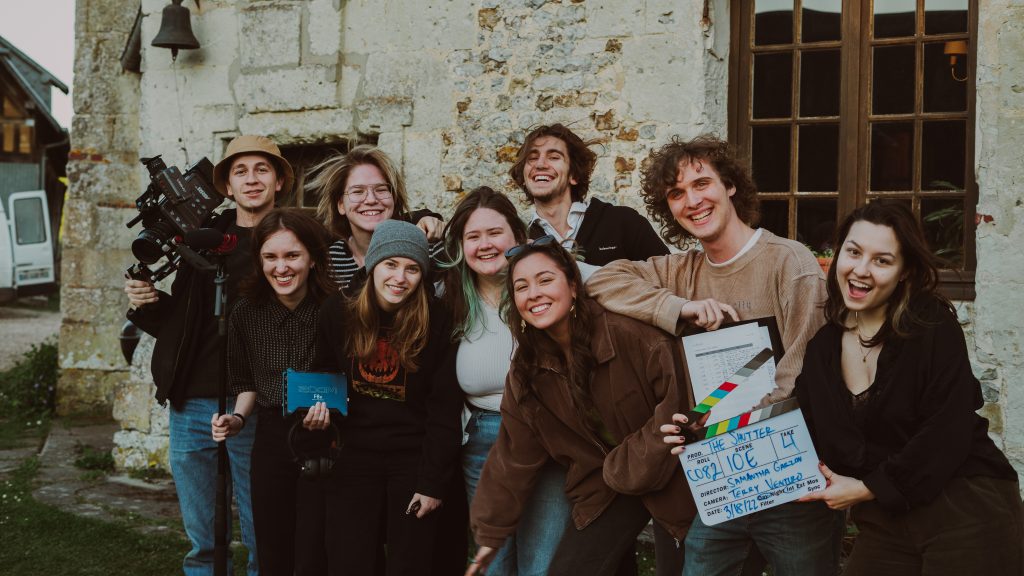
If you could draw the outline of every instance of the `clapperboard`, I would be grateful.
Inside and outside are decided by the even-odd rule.
[[[747,412],[707,426],[695,432],[696,441],[688,442],[680,460],[702,520],[706,525],[713,525],[795,500],[808,493],[824,489],[825,481],[817,466],[819,461],[806,424],[796,400],[792,399]],[[691,418],[705,414],[766,364],[774,361],[771,348],[764,348],[691,411]]]

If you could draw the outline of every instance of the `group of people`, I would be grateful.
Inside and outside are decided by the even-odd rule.
[[[216,442],[226,442],[250,574],[634,575],[636,536],[652,519],[658,576],[760,574],[767,563],[776,575],[837,575],[848,508],[860,531],[845,574],[1022,574],[1024,529],[1017,474],[989,437],[963,334],[952,306],[937,292],[937,265],[916,219],[904,204],[874,201],[850,213],[835,233],[836,258],[826,276],[806,246],[757,227],[759,202],[748,170],[726,143],[709,136],[672,140],[653,152],[642,167],[642,199],[665,241],[701,247],[671,254],[648,220],[634,210],[587,196],[596,155],[578,135],[556,123],[529,133],[509,174],[532,208],[525,221],[506,195],[483,186],[462,197],[446,225],[434,211],[409,212],[402,175],[385,153],[362,145],[313,167],[306,185],[320,197],[317,218],[273,204],[295,177],[273,141],[252,135],[235,138],[214,170],[215,187],[236,205],[207,224],[239,238],[239,246],[227,256],[229,317],[226,351],[217,339],[212,275],[185,265],[167,294],[142,281],[126,281],[133,323],[157,338],[152,367],[159,402],[170,402],[170,459],[191,549],[184,561],[185,574],[212,574]],[[681,414],[693,406],[679,334],[690,326],[714,331],[724,323],[773,316],[783,345],[773,389],[757,407],[796,396],[808,423],[827,486],[799,500],[711,526],[702,523],[676,455],[685,449],[683,429],[702,426]],[[346,417],[321,402],[290,418],[283,415],[282,373],[288,369],[345,373],[349,387]],[[223,351],[227,361],[228,409],[220,415],[215,398]],[[467,558],[467,524],[478,546]]]

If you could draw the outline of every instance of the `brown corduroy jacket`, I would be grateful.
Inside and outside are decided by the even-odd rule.
[[[603,425],[617,443],[610,449],[591,431],[573,408],[563,370],[553,362],[543,362],[528,391],[514,358],[501,405],[502,423],[498,438],[487,459],[471,508],[471,522],[478,545],[498,548],[515,529],[539,471],[551,458],[567,468],[566,493],[572,507],[572,515],[576,529],[583,529],[601,515],[618,493],[640,496],[653,517],[677,539],[683,540],[696,511],[678,459],[670,454],[658,426],[671,421],[671,415],[694,404],[685,381],[680,340],[652,326],[604,310],[594,302],[589,304],[594,317],[591,346],[596,362],[590,385],[590,397]]]

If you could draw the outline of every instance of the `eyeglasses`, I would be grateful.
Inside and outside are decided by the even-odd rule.
[[[552,235],[546,235],[529,242],[508,248],[505,252],[505,257],[510,258],[514,257],[524,252],[525,250],[533,248],[538,248],[557,243],[557,239]]]
[[[371,192],[377,200],[386,200],[392,198],[392,193],[388,184],[380,184],[372,186],[353,186],[344,192],[353,203],[360,203],[364,201]]]

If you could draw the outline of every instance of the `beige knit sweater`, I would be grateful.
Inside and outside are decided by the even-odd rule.
[[[672,333],[681,334],[685,324],[680,319],[681,308],[687,301],[713,298],[734,308],[742,320],[771,316],[776,318],[785,353],[777,368],[775,389],[760,401],[759,407],[786,399],[793,393],[795,379],[801,371],[806,344],[824,323],[823,306],[826,299],[824,275],[816,260],[807,248],[798,242],[778,237],[767,230],[762,230],[761,236],[751,249],[730,264],[718,267],[710,265],[703,251],[692,250],[637,262],[621,260],[610,263],[594,274],[586,284],[587,292],[607,309],[652,324]]]

